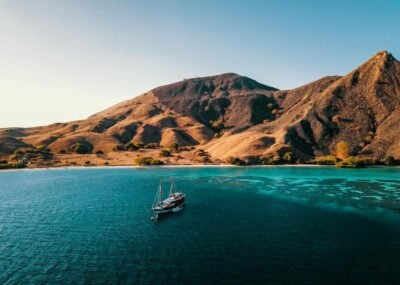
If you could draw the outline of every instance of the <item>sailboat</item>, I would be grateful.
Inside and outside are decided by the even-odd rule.
[[[168,198],[164,199],[163,198],[162,180],[160,180],[160,184],[153,203],[152,208],[153,214],[151,218],[153,221],[158,219],[159,215],[172,212],[177,212],[183,209],[185,201],[186,194],[182,192],[175,191],[175,183],[173,179],[171,179],[171,183]]]

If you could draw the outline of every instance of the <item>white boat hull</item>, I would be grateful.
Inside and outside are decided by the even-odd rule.
[[[185,203],[184,201],[183,203],[178,206],[174,208],[169,209],[153,208],[153,210],[154,212],[159,214],[171,212],[177,212],[183,209],[183,207]]]
[[[172,212],[178,212],[182,210],[184,205],[184,203],[182,204],[177,207],[172,209]]]

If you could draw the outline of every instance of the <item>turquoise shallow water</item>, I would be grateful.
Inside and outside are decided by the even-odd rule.
[[[0,172],[0,284],[199,284],[339,284],[395,284],[400,282],[400,169],[390,168],[351,170],[346,169],[294,167],[238,168],[158,168],[60,169]],[[181,212],[155,223],[150,222],[150,207],[154,197],[158,182],[161,177],[175,177],[177,187],[188,194],[187,207]]]

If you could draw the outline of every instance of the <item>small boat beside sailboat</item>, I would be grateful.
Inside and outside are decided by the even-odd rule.
[[[186,194],[175,190],[175,183],[173,179],[171,179],[171,183],[168,197],[165,199],[163,199],[163,193],[162,182],[160,179],[160,184],[153,203],[152,208],[153,214],[151,218],[154,221],[158,219],[160,215],[168,213],[174,213],[182,210],[185,204]]]

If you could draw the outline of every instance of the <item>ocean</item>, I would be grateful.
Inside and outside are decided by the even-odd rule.
[[[400,284],[400,168],[339,169],[328,167],[151,167],[147,168],[78,168],[6,171],[0,172],[0,284]],[[174,178],[177,190],[182,190],[188,195],[185,209],[154,222],[150,221],[150,210],[160,179],[164,179],[164,189],[169,189],[169,178]]]

